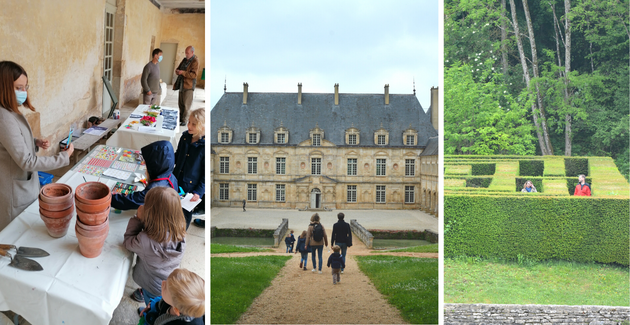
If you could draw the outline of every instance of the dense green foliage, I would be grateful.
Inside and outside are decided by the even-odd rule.
[[[519,176],[543,176],[544,172],[544,161],[540,160],[519,160]]]
[[[486,178],[479,177],[475,178],[467,178],[466,181],[466,187],[470,187],[479,188],[479,187],[486,188],[489,186],[493,179],[491,178]]]
[[[565,158],[565,175],[568,177],[576,177],[581,174],[588,176],[589,174],[589,170],[588,159],[582,158]]]
[[[629,265],[630,218],[630,211],[627,198],[614,199],[610,198],[584,198],[560,197],[445,195],[444,202],[445,256],[468,255],[486,257],[497,257],[515,260],[520,256],[534,260],[556,259],[585,262],[617,263],[623,265]]]
[[[251,247],[245,247],[230,245],[216,244],[210,243],[210,250],[211,254],[229,253],[240,252],[271,252],[274,250],[261,248]]]
[[[425,240],[425,231],[409,230],[389,230],[369,229],[368,231],[373,235],[374,239],[414,239]]]
[[[439,251],[439,245],[437,244],[428,244],[430,245],[426,245],[416,246],[410,247],[397,249],[387,250],[387,252],[406,252],[427,253],[438,253]],[[372,253],[378,253],[383,251],[372,251]]]
[[[256,256],[252,257],[227,258],[223,257],[211,257],[211,269],[210,273],[211,281],[211,324],[230,324],[235,323],[251,304],[255,298],[261,294],[263,290],[269,286],[280,270],[291,257],[287,256]]]
[[[273,238],[275,230],[263,229],[241,228],[219,228],[213,227],[211,231],[211,237],[268,237]]]
[[[475,257],[458,256],[457,258],[444,258],[444,300],[448,303],[481,303],[504,304],[583,305],[626,306],[630,304],[629,268],[625,267],[595,263],[581,263],[561,261],[534,262],[522,257],[514,261],[507,261],[494,258],[486,259]]]
[[[494,175],[496,170],[496,164],[494,163],[485,163],[483,164],[472,164],[472,174],[473,176],[486,175]]]
[[[438,259],[389,256],[356,256],[360,270],[368,276],[379,292],[383,294],[391,304],[399,310],[403,319],[412,324],[437,324],[439,311],[438,294]]]

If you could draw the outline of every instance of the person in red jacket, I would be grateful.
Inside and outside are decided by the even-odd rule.
[[[579,180],[579,184],[576,187],[574,192],[574,196],[591,196],[591,189],[589,184],[585,182],[585,175],[582,174],[578,176]]]

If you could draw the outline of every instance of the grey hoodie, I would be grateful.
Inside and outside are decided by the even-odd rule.
[[[179,267],[185,248],[185,239],[180,242],[176,242],[160,243],[149,238],[147,234],[143,231],[144,225],[137,217],[133,217],[129,221],[124,237],[124,245],[128,250],[137,254],[138,258],[133,270],[133,280],[145,290],[156,296],[160,296],[162,280],[166,280],[172,271]]]

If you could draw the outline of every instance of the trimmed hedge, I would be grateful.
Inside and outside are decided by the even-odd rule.
[[[211,237],[258,237],[273,238],[275,230],[263,229],[258,229],[246,228],[242,229],[238,228],[227,228],[219,229],[221,228],[212,227],[211,232]]]
[[[519,160],[519,176],[543,176],[544,172],[544,160]]]
[[[374,239],[412,239],[425,240],[425,231],[409,230],[390,230],[370,229],[369,232],[373,235]]]
[[[489,186],[492,181],[492,178],[483,178],[477,177],[479,178],[467,178],[466,181],[466,187],[473,187],[477,188],[481,187],[486,188]]]
[[[496,170],[496,164],[494,163],[488,163],[486,164],[472,164],[472,174],[473,176],[486,175],[494,175]]]
[[[516,192],[521,192],[526,181],[529,180],[532,182],[538,193],[539,192],[544,192],[544,188],[543,179],[541,178],[516,178],[515,182],[516,184]]]
[[[579,184],[579,180],[576,178],[567,178],[566,183],[567,181],[567,187],[569,194],[569,195],[573,196],[575,191],[576,186]],[[591,189],[591,195],[593,195],[592,190],[593,192],[593,187],[592,180],[590,177],[586,177],[585,181],[590,185]]]
[[[463,255],[489,257],[498,257],[516,260],[523,257],[538,260],[556,259],[583,262],[617,263],[625,266],[629,265],[630,209],[627,198],[591,198],[524,196],[502,197],[498,196],[444,195],[444,236],[445,240],[444,249],[445,256],[456,256]]]
[[[564,158],[565,166],[565,176],[570,177],[576,177],[581,174],[589,176],[589,166],[588,159],[584,158]]]

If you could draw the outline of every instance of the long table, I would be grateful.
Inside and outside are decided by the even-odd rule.
[[[145,111],[149,109],[150,105],[139,105],[123,123],[119,129],[110,137],[106,143],[111,146],[129,148],[138,150],[149,144],[159,140],[165,140],[171,142],[175,148],[180,140],[175,138],[179,131],[179,108],[163,107],[161,108],[164,109],[176,112],[175,127],[173,130],[165,129],[156,129],[155,132],[150,132],[142,131],[138,124],[130,124],[134,121],[138,121],[141,119],[132,117],[132,115],[137,116],[145,115]],[[126,126],[132,126],[131,128],[127,128]]]
[[[126,283],[132,266],[133,254],[123,247],[123,237],[129,218],[135,214],[135,210],[127,211],[117,214],[112,211],[109,217],[110,229],[101,254],[95,258],[86,258],[80,253],[74,228],[76,221],[76,212],[71,221],[68,232],[63,238],[54,238],[48,235],[46,228],[39,215],[39,202],[37,200],[0,232],[0,243],[41,248],[49,252],[51,256],[40,258],[31,258],[42,265],[43,271],[25,271],[8,266],[10,258],[0,257],[0,310],[11,310],[21,315],[32,324],[44,325],[57,324],[108,324],[123,295]],[[97,181],[100,177],[77,172],[79,167],[88,163],[104,146],[97,146],[76,166],[57,181],[69,185],[75,190],[77,186],[86,181]],[[99,181],[112,187],[119,181],[132,184],[134,174],[128,179],[124,181],[101,176]]]

